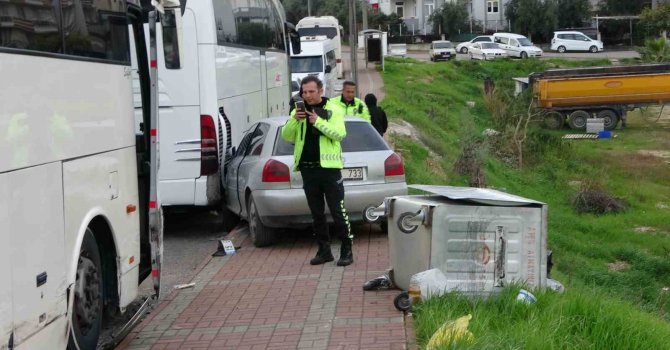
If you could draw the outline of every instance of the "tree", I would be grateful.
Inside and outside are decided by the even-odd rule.
[[[670,30],[670,5],[663,5],[652,11],[651,8],[644,9],[640,16],[639,26],[645,33],[648,37],[654,37]]]
[[[591,5],[589,0],[557,0],[557,7],[561,10],[557,12],[558,28],[574,28],[583,26],[584,23],[588,23],[591,16]]]
[[[598,15],[637,15],[642,12],[643,8],[651,6],[651,0],[638,1],[624,0],[600,0],[598,3]]]
[[[382,31],[388,31],[390,36],[399,35],[401,26],[402,28],[402,33],[408,33],[408,30],[403,20],[394,13],[389,15],[384,14],[379,11],[369,12],[369,29],[380,29],[380,27]]]
[[[469,15],[467,7],[468,1],[466,0],[458,0],[455,2],[446,2],[437,10],[433,12],[429,18],[429,20],[433,25],[433,30],[435,34],[441,34],[440,31],[451,37],[468,27],[468,21]]]
[[[549,40],[553,31],[557,26],[557,4],[556,0],[510,0],[505,7],[505,16],[511,21],[511,31],[524,34],[536,40],[539,39]]]

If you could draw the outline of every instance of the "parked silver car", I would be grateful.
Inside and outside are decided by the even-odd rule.
[[[312,221],[310,212],[303,190],[300,172],[293,172],[293,146],[282,139],[280,132],[288,117],[274,117],[256,122],[247,131],[231,159],[225,179],[225,201],[224,210],[229,218],[233,213],[248,221],[252,241],[257,246],[269,245],[276,240],[277,227],[303,227],[311,225]],[[362,220],[363,210],[373,204],[378,205],[387,197],[407,194],[403,161],[389,146],[377,132],[369,122],[355,118],[346,118],[347,135],[342,142],[344,165],[342,172],[345,189],[345,204],[350,221],[354,222]],[[327,211],[328,221],[333,220]]]

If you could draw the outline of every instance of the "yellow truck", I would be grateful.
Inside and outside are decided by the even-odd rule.
[[[566,123],[573,129],[584,129],[589,118],[603,118],[605,129],[610,130],[615,128],[621,119],[624,127],[627,112],[646,105],[663,104],[670,101],[670,64],[647,64],[639,65],[550,70],[531,74],[527,80],[532,90],[535,107],[546,110],[545,123],[550,128],[561,128]]]

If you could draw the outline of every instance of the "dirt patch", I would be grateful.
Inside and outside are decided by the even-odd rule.
[[[618,261],[616,261],[612,263],[608,263],[608,270],[611,272],[616,272],[625,271],[630,269],[630,264],[624,261],[616,260]]]
[[[642,226],[638,226],[634,228],[634,231],[637,233],[646,233],[655,232],[656,230],[655,228],[651,227]]]
[[[658,158],[665,159],[669,159],[670,161],[670,151],[662,150],[639,150],[637,153],[643,156],[655,157]]]
[[[434,159],[439,162],[442,158],[442,157],[430,149],[420,138],[421,134],[415,129],[413,125],[401,119],[400,123],[389,122],[387,132],[384,137],[394,146],[393,138],[390,136],[396,135],[410,138],[414,142],[424,147],[429,153],[429,157]]]

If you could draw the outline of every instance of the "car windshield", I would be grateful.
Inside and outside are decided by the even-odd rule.
[[[378,151],[389,150],[387,145],[371,124],[365,122],[349,121],[346,124],[347,135],[341,143],[343,152],[355,152]],[[281,138],[281,128],[278,129],[278,134],[273,153],[273,155],[278,156],[293,155],[294,146]]]
[[[304,28],[299,28],[298,30],[299,36],[303,37],[308,36],[317,36],[324,35],[328,37],[329,39],[333,39],[337,34],[337,29],[334,27],[308,27]]]
[[[453,44],[450,42],[446,43],[442,42],[444,43],[435,43],[433,44],[435,49],[442,49],[453,48]]]
[[[485,43],[481,43],[482,50],[483,49],[497,49],[500,47],[495,43],[489,43],[483,42]]]
[[[319,72],[323,71],[323,64],[321,56],[309,56],[305,57],[291,57],[291,73],[306,73]]]
[[[533,46],[533,43],[529,40],[526,38],[520,38],[518,39],[517,39],[521,46]]]

